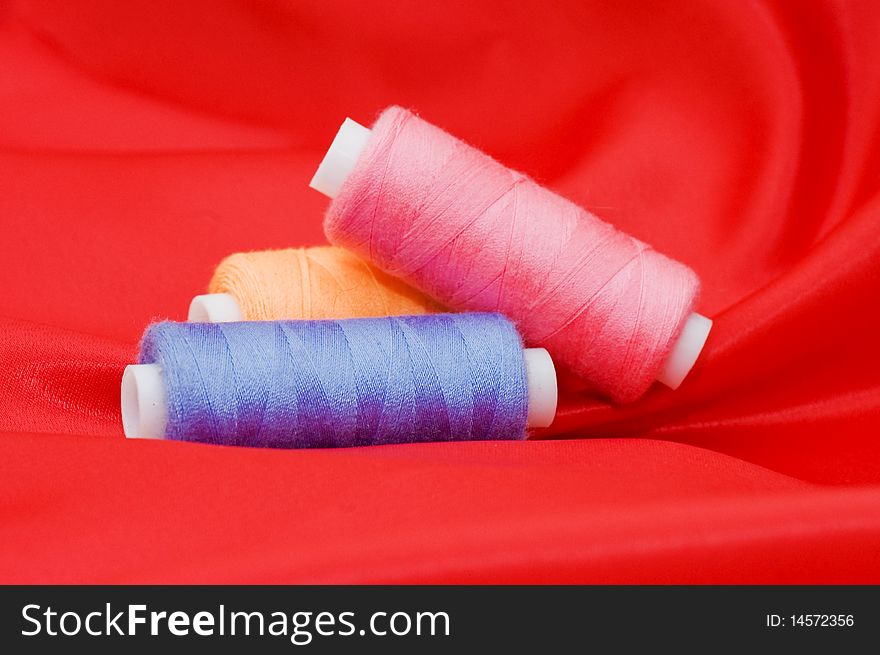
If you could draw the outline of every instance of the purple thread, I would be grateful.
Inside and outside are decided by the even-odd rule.
[[[318,321],[269,321],[211,324],[163,322],[149,326],[142,340],[140,362],[161,365],[168,401],[166,438],[219,444],[286,448],[337,447],[413,442],[520,439],[526,435],[527,389],[521,338],[511,322],[496,312]]]

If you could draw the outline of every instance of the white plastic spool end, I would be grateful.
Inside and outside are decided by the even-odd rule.
[[[686,321],[682,331],[657,379],[666,386],[674,390],[678,388],[693,367],[703,348],[713,324],[712,320],[698,313],[692,313]]]
[[[335,198],[343,184],[354,168],[367,142],[372,131],[347,117],[342,124],[326,154],[308,186],[331,198]]]
[[[157,364],[127,365],[122,378],[121,391],[121,410],[124,433],[127,438],[147,438],[160,439],[164,437],[167,421],[167,405],[164,381],[161,374],[161,369]]]
[[[235,322],[244,320],[240,307],[237,301],[232,295],[224,293],[217,294],[207,294],[196,296],[192,299],[189,309],[188,318],[189,322],[210,323]]]
[[[554,364],[547,350],[543,348],[528,348],[524,350],[524,355],[528,392],[528,409],[527,426],[534,428],[543,428],[551,425],[555,417],[558,399],[558,391],[557,378]]]

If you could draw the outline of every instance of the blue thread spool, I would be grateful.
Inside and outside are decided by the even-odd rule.
[[[127,367],[121,390],[123,423],[127,437],[149,437],[233,445],[294,448],[354,446],[421,441],[523,439],[526,427],[543,427],[552,423],[556,402],[556,381],[550,356],[542,349],[524,349],[513,325],[500,314],[440,314],[424,316],[315,321],[279,321],[202,324],[164,322],[150,326],[143,337],[140,364]]]

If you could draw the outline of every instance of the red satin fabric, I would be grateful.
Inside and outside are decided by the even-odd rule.
[[[0,582],[880,582],[880,83],[880,3],[864,1],[498,2],[452,3],[82,1],[19,0],[0,7]],[[698,270],[705,288],[699,308],[716,322],[699,366],[676,393],[657,387],[635,404],[617,408],[569,389],[554,427],[531,442],[395,446],[367,449],[280,452],[123,440],[118,412],[119,379],[147,322],[156,317],[184,318],[190,296],[203,290],[217,261],[232,251],[320,243],[324,198],[305,186],[336,128],[346,114],[365,123],[392,102],[407,106]]]

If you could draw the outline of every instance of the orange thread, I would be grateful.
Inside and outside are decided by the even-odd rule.
[[[227,293],[236,298],[245,320],[308,319],[326,319],[372,317],[392,315],[416,315],[443,311],[443,307],[398,279],[373,267],[344,248],[328,246],[238,253],[225,258],[217,268],[209,285],[209,293]]]

